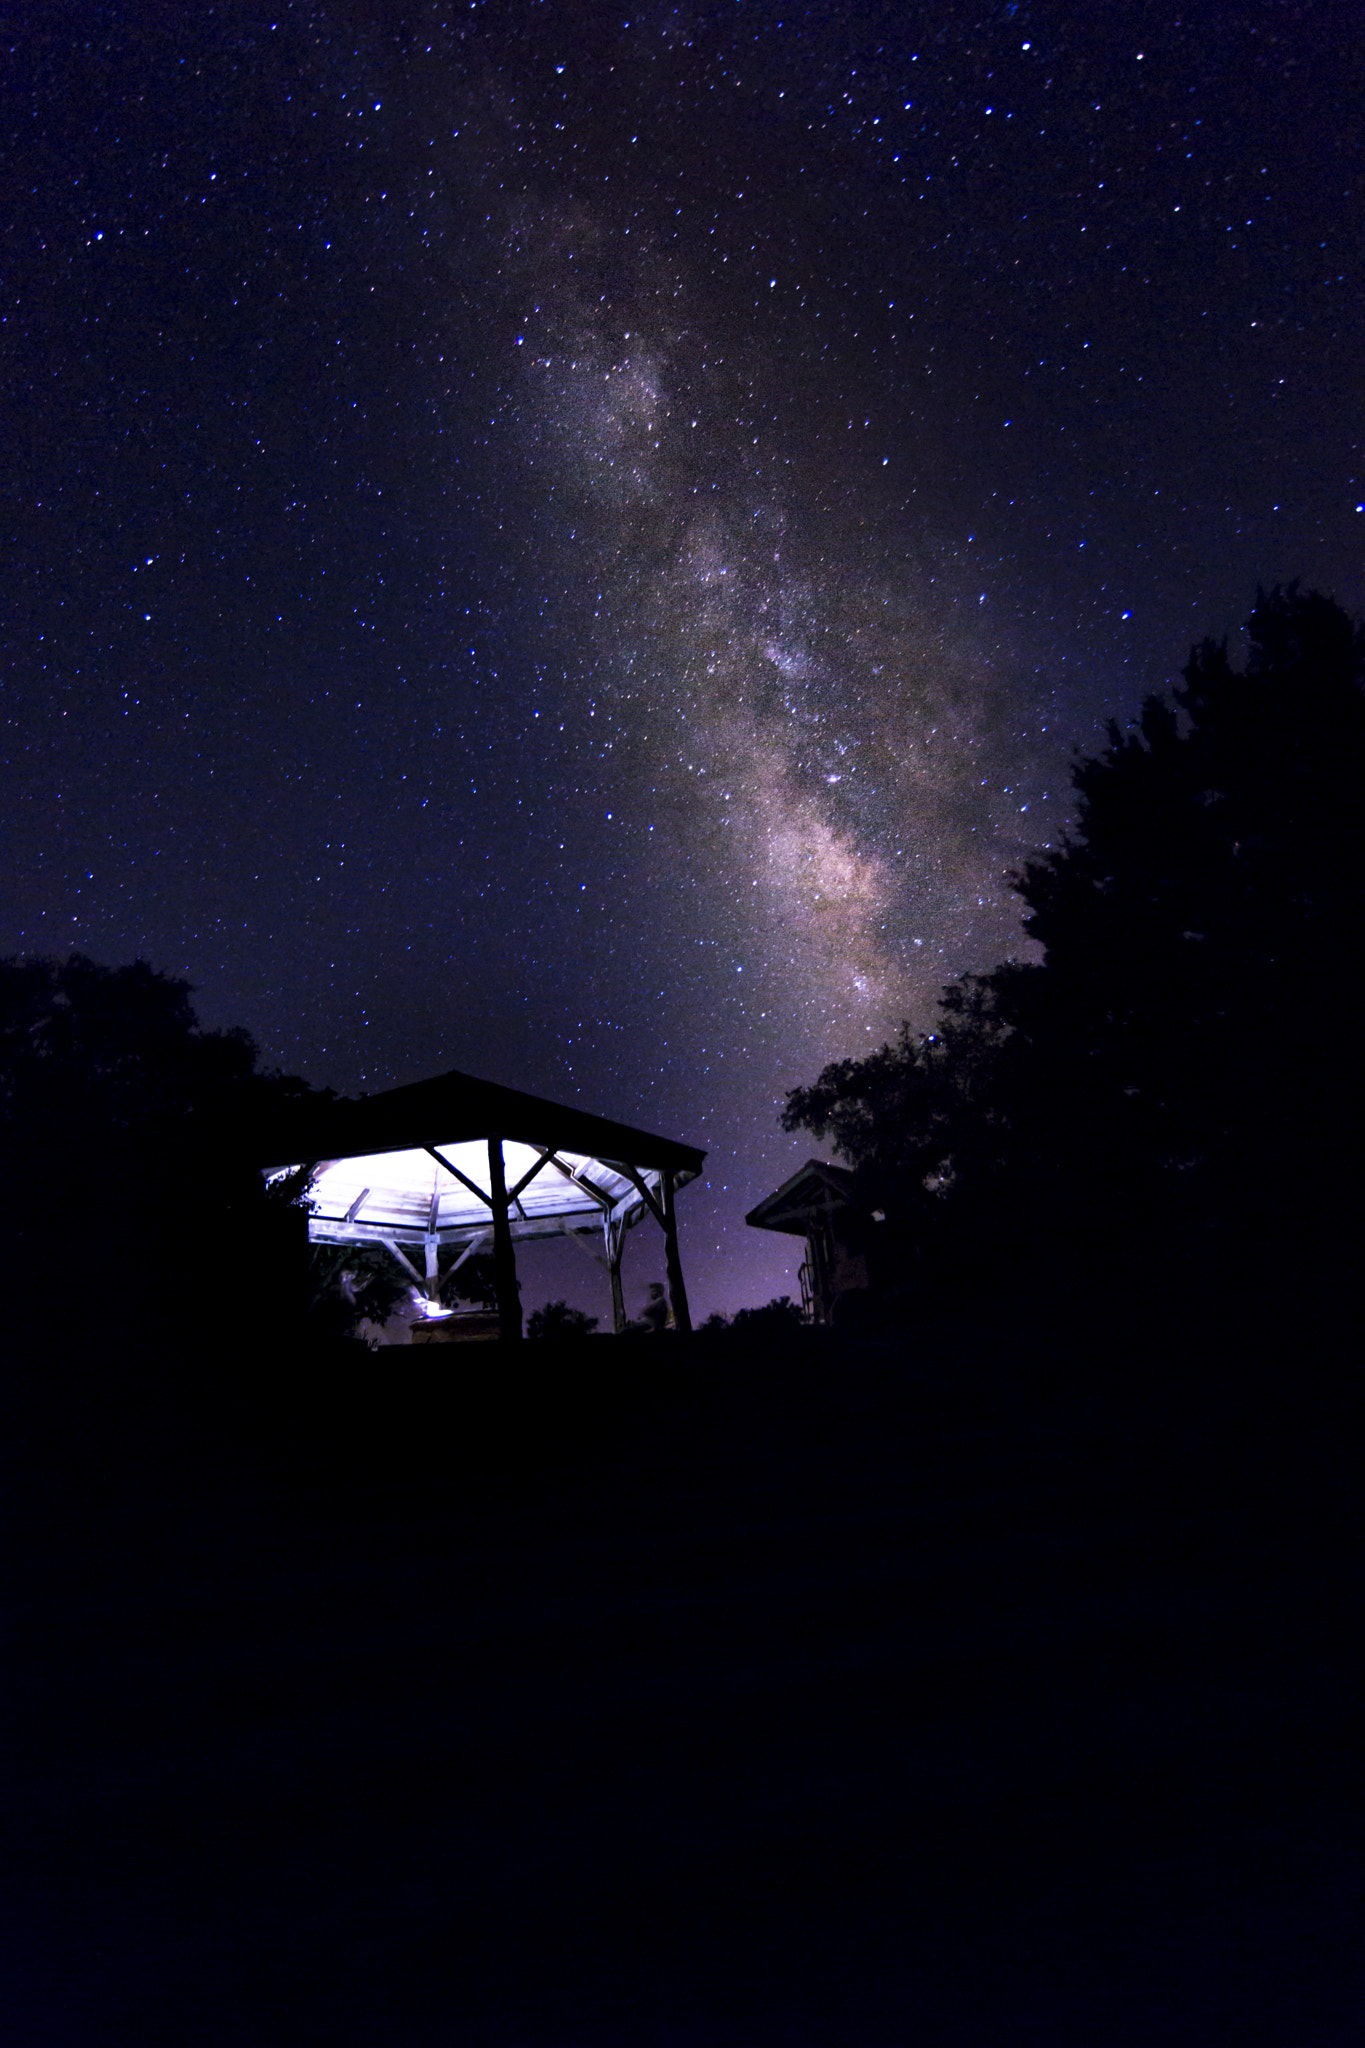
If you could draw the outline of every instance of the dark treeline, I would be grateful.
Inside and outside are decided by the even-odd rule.
[[[303,1209],[266,1191],[260,1170],[271,1128],[314,1092],[301,1080],[260,1069],[254,1044],[243,1030],[207,1031],[198,1026],[188,985],[141,962],[113,969],[75,954],[65,961],[12,959],[0,962],[0,1137],[6,1169],[0,1181],[0,1221],[6,1326],[17,1353],[30,1341],[74,1353],[95,1346],[104,1370],[149,1356],[188,1331],[223,1336],[299,1323],[306,1309],[308,1280]]]
[[[1365,887],[1365,632],[1327,598],[1290,587],[1262,595],[1250,622],[1246,666],[1234,668],[1224,642],[1195,647],[1173,700],[1151,696],[1131,729],[1110,725],[1106,749],[1075,766],[1076,820],[1070,835],[1011,877],[1042,963],[1009,962],[947,988],[933,1033],[910,1031],[866,1058],[837,1063],[788,1097],[783,1123],[831,1140],[855,1170],[866,1209],[883,1211],[882,1269],[908,1300],[949,1305],[1020,1287],[1124,1303],[1271,1299],[1291,1313],[1345,1300],[1354,1254],[1351,1235],[1359,1141],[1360,923]]]

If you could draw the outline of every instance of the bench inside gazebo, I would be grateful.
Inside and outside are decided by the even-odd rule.
[[[523,1331],[514,1252],[518,1240],[567,1236],[600,1263],[610,1277],[614,1330],[626,1328],[620,1265],[627,1231],[648,1217],[663,1231],[669,1300],[676,1329],[688,1332],[690,1320],[678,1249],[675,1207],[676,1190],[700,1174],[705,1152],[591,1113],[454,1071],[421,1082],[307,1110],[289,1136],[290,1157],[266,1167],[267,1179],[309,1170],[309,1241],[386,1247],[426,1299],[429,1320],[446,1317],[440,1292],[460,1265],[477,1251],[492,1253],[500,1336],[519,1339]]]

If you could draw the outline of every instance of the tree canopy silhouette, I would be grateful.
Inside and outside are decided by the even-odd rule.
[[[313,1092],[301,1080],[258,1071],[255,1047],[246,1032],[201,1030],[185,983],[139,962],[113,969],[76,954],[65,960],[0,960],[0,1135],[8,1162],[0,1202],[9,1310],[93,1324],[155,1318],[158,1308],[231,1291],[249,1310],[279,1224],[266,1200],[251,1135],[282,1109]]]
[[[1118,1250],[1207,1268],[1313,1256],[1324,1269],[1340,1254],[1358,1131],[1352,1066],[1361,1010],[1360,904],[1365,883],[1365,631],[1328,598],[1290,586],[1262,594],[1249,623],[1246,665],[1234,668],[1225,642],[1196,646],[1173,698],[1149,697],[1130,729],[1111,724],[1105,750],[1075,766],[1076,822],[1060,845],[1031,859],[1013,879],[1042,962],[1010,962],[946,989],[939,1031],[901,1037],[866,1059],[839,1063],[788,1096],[782,1124],[831,1137],[866,1185],[921,1243],[946,1236],[1018,1264],[1111,1259]]]

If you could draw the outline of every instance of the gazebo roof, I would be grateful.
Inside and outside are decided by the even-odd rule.
[[[431,1144],[449,1144],[498,1136],[552,1149],[562,1146],[594,1156],[673,1170],[695,1178],[705,1160],[705,1151],[574,1107],[452,1070],[433,1078],[352,1100],[343,1099],[306,1108],[289,1130],[290,1149],[296,1158],[343,1158]]]
[[[487,1141],[501,1139],[512,1235],[521,1238],[579,1231],[610,1220],[627,1227],[648,1207],[657,1213],[662,1177],[667,1171],[676,1187],[698,1176],[706,1154],[701,1150],[580,1109],[456,1072],[355,1100],[309,1105],[271,1141],[281,1148],[267,1170],[312,1166],[310,1236],[337,1241],[433,1239],[444,1244],[490,1227],[492,1195]]]

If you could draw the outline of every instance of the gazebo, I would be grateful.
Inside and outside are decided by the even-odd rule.
[[[523,1333],[513,1248],[518,1240],[566,1236],[604,1267],[610,1278],[614,1329],[626,1328],[620,1263],[626,1232],[650,1216],[663,1231],[669,1299],[675,1327],[686,1333],[691,1325],[678,1250],[675,1191],[701,1173],[704,1151],[588,1112],[454,1071],[407,1086],[307,1108],[289,1133],[288,1155],[265,1168],[268,1180],[307,1168],[311,1209],[308,1228],[310,1242],[382,1245],[426,1297],[429,1315],[441,1316],[440,1289],[466,1259],[482,1249],[492,1251],[501,1336],[515,1339]]]

